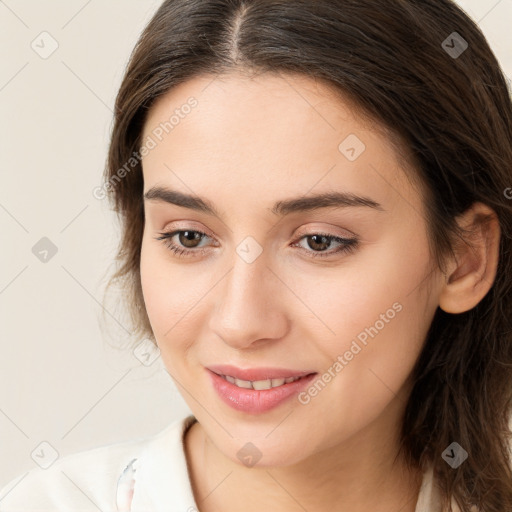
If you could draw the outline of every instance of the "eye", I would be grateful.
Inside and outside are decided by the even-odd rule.
[[[300,238],[299,242],[304,239],[307,240],[307,245],[314,250],[309,250],[305,248],[296,241],[292,246],[297,246],[311,255],[312,258],[319,258],[332,256],[333,254],[345,252],[351,252],[355,250],[358,244],[358,238],[345,238],[332,235],[325,233],[311,233]],[[196,230],[177,230],[170,232],[162,232],[155,240],[164,241],[165,245],[179,257],[185,257],[193,254],[198,255],[204,254],[207,251],[199,245],[204,237],[210,238],[206,233]],[[334,242],[340,245],[334,250],[326,251]],[[178,243],[173,240],[177,236]]]
[[[163,240],[165,245],[178,256],[186,256],[192,253],[198,254],[202,254],[206,251],[203,249],[196,250],[196,242],[201,241],[201,237],[207,237],[209,238],[207,234],[196,230],[177,230],[172,232],[166,232],[160,233],[161,237],[156,237],[156,240]],[[178,234],[178,239],[179,243],[184,245],[177,245],[172,239]]]
[[[306,240],[307,246],[315,250],[310,251],[297,243],[292,245],[297,246],[297,245],[307,252],[310,253],[312,258],[319,258],[332,256],[333,254],[347,252],[353,252],[356,248],[358,244],[358,238],[345,238],[332,235],[325,233],[313,233],[311,234],[305,235],[298,240]],[[340,244],[336,249],[328,251],[325,249],[331,246],[332,242]]]

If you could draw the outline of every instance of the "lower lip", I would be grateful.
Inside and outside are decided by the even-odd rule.
[[[241,388],[229,382],[220,376],[208,370],[211,377],[213,386],[220,397],[226,404],[237,410],[248,413],[255,414],[262,413],[272,409],[303,390],[312,381],[316,374],[311,374],[300,379],[277,387],[266,390],[257,390]]]

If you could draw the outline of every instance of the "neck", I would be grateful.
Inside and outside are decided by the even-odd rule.
[[[410,468],[400,459],[395,459],[398,446],[397,427],[396,422],[387,422],[380,418],[365,429],[343,443],[315,453],[293,465],[273,467],[246,467],[225,456],[210,440],[199,423],[195,423],[187,434],[185,443],[193,492],[201,512],[220,510],[227,512],[242,510],[248,512],[264,510],[272,502],[272,510],[278,512],[318,512],[328,510],[343,512],[361,512],[369,510],[376,512],[395,510],[403,512],[414,512],[423,476],[419,468]]]

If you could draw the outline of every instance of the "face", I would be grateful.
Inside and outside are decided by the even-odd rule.
[[[388,139],[358,117],[349,103],[334,97],[326,86],[305,77],[289,75],[262,75],[252,79],[236,74],[197,77],[175,88],[153,106],[144,126],[143,142],[151,141],[143,161],[145,204],[145,225],[141,256],[141,280],[147,312],[164,364],[210,440],[224,454],[237,463],[239,449],[251,441],[262,454],[258,466],[289,465],[369,434],[377,425],[398,428],[398,417],[407,397],[409,377],[438,304],[421,194],[410,182]],[[230,365],[239,369],[284,368],[292,375],[316,373],[310,377],[269,390],[243,390],[209,371],[216,365]],[[156,193],[157,188],[203,198],[202,209],[190,201],[179,203],[176,195]],[[320,204],[311,198],[330,193]]]

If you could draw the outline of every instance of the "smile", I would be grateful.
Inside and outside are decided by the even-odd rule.
[[[282,378],[251,381],[238,379],[234,377],[227,375],[220,375],[222,378],[240,388],[259,390],[264,390],[273,388],[277,387],[293,382],[302,378],[303,377],[298,377]]]
[[[272,378],[253,380],[238,379],[232,376],[207,370],[213,388],[221,400],[230,407],[242,412],[252,414],[260,414],[268,411],[290,400],[293,396],[297,395],[307,387],[315,377],[316,373],[305,373],[301,375],[276,377],[275,372],[285,373],[280,370],[253,370],[252,373],[273,373]],[[238,373],[250,373],[248,371]]]

